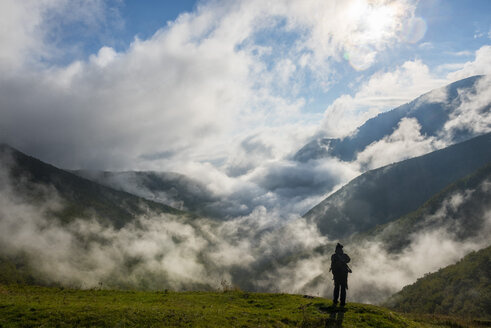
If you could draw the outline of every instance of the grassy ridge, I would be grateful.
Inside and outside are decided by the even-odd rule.
[[[247,293],[238,291],[220,292],[170,292],[166,291],[154,292],[97,290],[78,290],[20,285],[0,285],[0,327],[35,326],[86,326],[135,327],[139,326],[162,327],[342,327],[449,327],[445,323],[418,318],[411,319],[386,309],[375,306],[351,303],[342,311],[338,308],[333,309],[331,301],[321,298],[304,297],[300,295]]]

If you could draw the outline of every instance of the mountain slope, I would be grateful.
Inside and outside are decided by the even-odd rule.
[[[313,159],[328,157],[336,157],[344,161],[351,161],[356,158],[356,154],[372,143],[377,141],[391,134],[403,118],[416,118],[421,126],[421,134],[428,136],[438,136],[445,124],[453,113],[463,102],[461,94],[475,92],[476,85],[483,76],[473,76],[453,83],[443,88],[434,90],[390,111],[382,113],[367,121],[351,135],[343,139],[329,138],[319,138],[310,142],[300,149],[294,156],[295,160],[303,162]],[[472,131],[464,129],[452,136],[452,143],[457,143],[476,136]],[[491,104],[486,104],[482,110],[482,115],[491,115]]]
[[[479,318],[491,319],[491,246],[476,252],[471,253],[455,264],[423,277],[413,284],[405,287],[398,293],[392,296],[388,303],[395,310],[406,312],[448,314]]]
[[[180,174],[171,172],[135,171],[113,172],[107,171],[80,170],[72,172],[84,178],[114,189],[124,191],[140,197],[186,211],[190,211],[199,215],[214,218],[224,218],[227,214],[226,208],[228,206],[227,201],[216,196],[203,183]]]
[[[178,214],[183,212],[165,205],[140,198],[125,192],[114,190],[85,179],[24,154],[6,145],[0,145],[0,164],[4,165],[9,172],[10,183],[16,192],[32,202],[44,202],[53,196],[59,196],[63,202],[63,208],[54,214],[63,221],[69,221],[78,217],[95,217],[113,225],[117,228],[122,227],[136,216],[144,213],[149,210],[159,213],[171,213]]]
[[[429,230],[442,229],[446,230],[458,241],[475,240],[480,235],[487,232],[491,217],[489,213],[491,209],[491,163],[488,164],[469,175],[451,184],[432,197],[415,211],[387,224],[380,225],[368,231],[355,235],[351,242],[356,244],[366,240],[375,240],[382,243],[387,250],[392,253],[402,252],[411,242],[412,237]]]
[[[491,161],[491,132],[459,144],[418,157],[369,171],[356,178],[314,207],[304,215],[309,221],[316,223],[322,233],[332,238],[342,238],[352,234],[370,229],[377,225],[389,222],[415,210],[433,195],[451,183],[471,173]]]

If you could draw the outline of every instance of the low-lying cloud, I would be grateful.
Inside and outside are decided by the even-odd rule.
[[[364,167],[368,169],[372,169],[422,155],[444,147],[446,144],[434,137],[430,136],[426,137],[420,134],[421,126],[416,118],[403,118],[399,123],[397,127],[392,134],[381,139],[367,146],[364,150],[357,154],[357,161]]]
[[[52,215],[53,211],[64,207],[63,199],[49,186],[28,186],[43,196],[46,201],[36,203],[28,202],[21,186],[13,187],[5,165],[0,174],[0,243],[3,255],[14,256],[22,254],[41,281],[74,287],[87,288],[97,287],[188,290],[193,289],[217,290],[223,286],[222,282],[252,291],[302,293],[330,297],[333,288],[329,271],[330,257],[335,242],[320,235],[316,226],[295,215],[285,217],[258,205],[249,215],[232,218],[224,222],[205,219],[196,219],[168,214],[146,213],[120,229],[104,224],[97,217],[76,219],[68,223],[61,223]],[[482,226],[477,235],[464,239],[457,237],[457,228],[452,220],[446,218],[473,197],[472,190],[464,193],[452,195],[434,215],[425,218],[425,222],[436,222],[435,217],[440,217],[442,222],[419,231],[410,236],[410,244],[401,253],[388,252],[383,243],[377,240],[366,240],[360,244],[346,244],[345,249],[351,256],[353,273],[350,277],[349,301],[379,302],[426,273],[453,263],[470,251],[489,245],[488,237],[491,230],[491,208],[483,209]],[[491,189],[488,182],[479,187],[488,193]]]

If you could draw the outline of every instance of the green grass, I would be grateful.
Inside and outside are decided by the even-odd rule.
[[[156,292],[100,290],[80,290],[20,285],[0,285],[0,327],[69,327],[74,326],[91,327],[279,327],[460,327],[441,322],[426,320],[420,318],[412,319],[384,308],[368,305],[349,303],[343,311],[339,308],[332,308],[331,301],[321,298],[312,298],[299,295],[249,293],[237,291],[217,292],[180,292],[162,291]]]

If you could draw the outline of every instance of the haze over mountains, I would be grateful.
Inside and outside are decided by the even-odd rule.
[[[433,92],[386,116],[381,114],[359,129],[369,136],[361,151],[344,162],[329,153],[327,158],[317,157],[289,161],[287,167],[275,167],[255,180],[260,187],[243,192],[217,194],[200,181],[172,173],[142,172],[65,171],[3,146],[0,198],[0,244],[4,261],[27,267],[44,282],[88,288],[102,284],[106,287],[160,289],[216,289],[223,280],[247,290],[276,291],[330,295],[332,288],[328,271],[332,246],[339,238],[343,243],[352,233],[367,233],[353,236],[346,247],[353,259],[353,273],[349,288],[352,300],[378,303],[426,273],[455,262],[469,252],[489,245],[490,210],[489,167],[491,156],[490,94],[479,92],[489,84],[489,77],[475,77],[452,84],[443,98],[437,98]],[[309,202],[331,192],[337,184],[345,182],[340,178],[323,177],[317,182],[309,170],[335,161],[339,165],[358,166],[361,172],[393,158],[377,153],[381,146],[395,145],[403,152],[403,158],[423,155],[366,172],[339,189],[302,217],[297,213],[288,213],[281,205],[298,201],[306,207]],[[466,225],[466,217],[473,221],[467,230],[456,229],[460,225]],[[386,127],[383,134],[379,134],[379,123]],[[380,224],[389,224],[367,232]],[[24,262],[11,261],[20,257]]]
[[[491,127],[491,78],[487,76],[474,76],[451,84],[446,87],[431,91],[406,104],[372,118],[344,139],[316,139],[304,146],[289,158],[276,162],[262,163],[255,169],[227,164],[224,169],[236,172],[223,181],[218,175],[216,181],[201,181],[198,175],[193,178],[162,172],[79,172],[84,177],[111,187],[129,192],[145,198],[184,208],[203,215],[218,218],[232,218],[239,215],[248,215],[259,205],[286,215],[306,213],[333,191],[365,171],[413,157],[419,156],[490,131]],[[266,147],[252,138],[243,145],[253,159],[257,150]],[[329,140],[330,147],[317,147],[318,140]]]
[[[175,208],[193,212],[201,215],[216,218],[222,218],[226,208],[225,200],[221,200],[218,196],[213,195],[212,191],[208,189],[206,185],[196,180],[177,173],[167,172],[135,172],[131,171],[121,172],[79,170],[72,172],[82,177],[117,190],[122,190],[140,197],[152,200],[163,204],[167,204]]]
[[[147,211],[178,214],[184,213],[162,203],[149,201],[136,197],[132,194],[112,189],[79,177],[20,152],[6,145],[0,145],[0,155],[4,177],[4,183],[13,187],[12,193],[22,194],[28,202],[40,205],[55,200],[46,197],[49,193],[57,200],[63,200],[62,210],[51,213],[66,223],[80,217],[93,217],[104,221],[119,228],[132,221],[139,215],[143,214]],[[43,185],[49,186],[48,190],[36,190]]]

